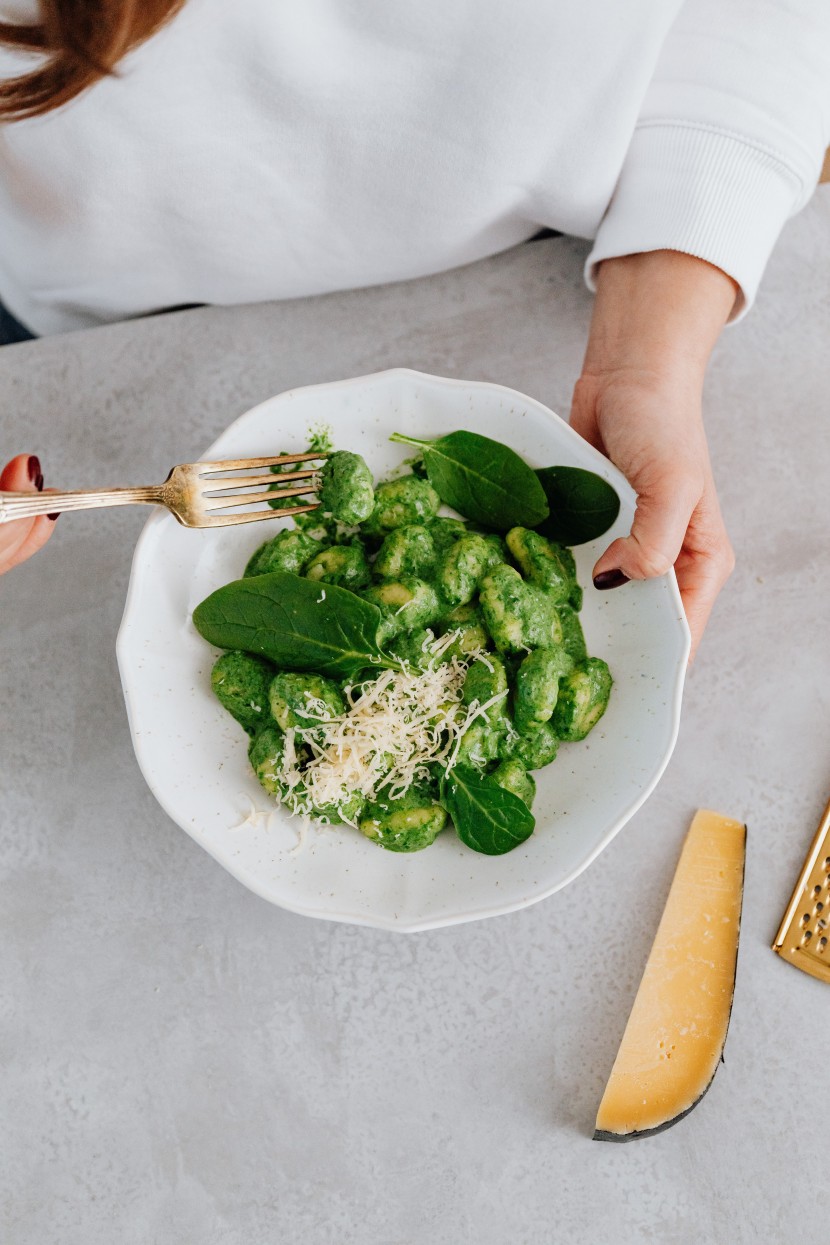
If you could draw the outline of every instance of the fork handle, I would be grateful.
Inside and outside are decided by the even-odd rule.
[[[164,504],[162,485],[142,487],[43,493],[0,492],[0,524],[18,519],[62,512],[141,503],[146,504]]]

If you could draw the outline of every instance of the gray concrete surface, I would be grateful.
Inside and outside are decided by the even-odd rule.
[[[656,793],[595,864],[567,890],[526,911],[480,923],[407,937],[304,919],[275,909],[246,891],[165,817],[144,785],[132,753],[113,650],[141,510],[64,517],[45,554],[0,581],[3,656],[0,731],[0,1239],[6,1245],[467,1245],[635,1245],[785,1245],[821,1228],[829,988],[782,964],[768,947],[830,788],[829,549],[830,191],[823,190],[785,232],[751,317],[723,337],[711,369],[706,402],[716,473],[739,560],[688,684],[678,749]],[[193,311],[1,350],[0,397],[3,452],[39,451],[49,484],[72,486],[151,481],[203,449],[230,420],[262,398],[290,387],[399,365],[510,384],[566,412],[591,309],[581,278],[584,245],[556,238],[427,281],[292,304]],[[590,1141],[593,1122],[693,809],[713,806],[749,822],[748,870],[737,990],[725,1064],[701,1106],[670,1132],[623,1148]]]

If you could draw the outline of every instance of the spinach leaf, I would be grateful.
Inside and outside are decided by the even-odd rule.
[[[504,531],[516,526],[535,527],[547,517],[548,508],[543,489],[532,468],[509,447],[481,435],[466,431],[456,431],[433,441],[424,441],[396,433],[390,439],[397,442],[423,447],[423,459],[429,480],[443,501],[467,518],[484,527]]]
[[[537,530],[547,538],[569,546],[588,542],[604,534],[615,522],[620,510],[620,499],[612,486],[597,474],[583,469],[565,466],[555,466],[537,470],[536,474],[546,495],[550,510],[550,516],[537,526]]]
[[[195,608],[192,619],[201,636],[217,647],[260,654],[286,670],[313,671],[335,678],[351,678],[372,665],[397,668],[398,662],[382,653],[376,636],[382,617],[379,609],[347,589],[328,584],[324,586],[288,572],[279,571],[234,581],[216,590]]]
[[[535,819],[523,801],[514,793],[494,784],[487,784],[475,770],[467,766],[455,766],[442,783],[442,802],[452,818],[459,838],[469,847],[483,854],[500,855],[513,850],[531,835],[535,826]]]

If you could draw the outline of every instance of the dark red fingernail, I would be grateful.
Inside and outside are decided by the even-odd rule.
[[[41,470],[41,465],[37,456],[32,455],[28,459],[27,468],[29,480],[37,486],[39,492],[42,488],[43,482],[43,476]],[[38,479],[40,482],[38,485]]]
[[[55,513],[51,513],[46,516],[49,520],[56,521],[60,516],[60,512]]]
[[[600,573],[593,577],[593,581],[594,587],[600,590],[608,590],[621,586],[626,583],[630,582],[629,577],[624,574],[619,568]]]

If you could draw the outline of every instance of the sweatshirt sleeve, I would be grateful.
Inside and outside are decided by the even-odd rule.
[[[586,282],[594,290],[597,266],[604,258],[668,248],[697,256],[724,270],[740,288],[732,319],[741,316],[753,302],[765,265],[785,221],[804,206],[816,185],[830,137],[830,0],[686,0],[667,36],[650,83],[615,190],[586,263]]]

